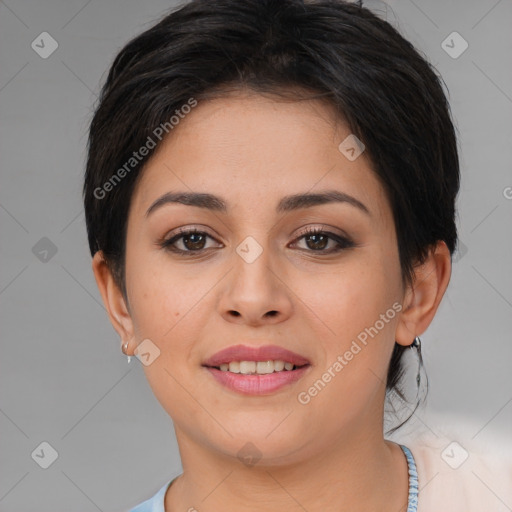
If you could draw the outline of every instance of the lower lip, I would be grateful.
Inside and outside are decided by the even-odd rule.
[[[257,375],[247,375],[234,373],[210,367],[205,367],[218,382],[232,390],[247,395],[260,395],[269,394],[278,390],[285,386],[297,381],[303,377],[311,365],[307,365],[294,370],[286,370],[269,374]]]

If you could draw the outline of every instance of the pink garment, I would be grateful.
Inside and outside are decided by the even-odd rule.
[[[417,512],[512,512],[512,446],[510,442],[502,445],[502,454],[498,454],[495,450],[486,452],[484,447],[469,446],[469,442],[458,442],[445,437],[436,437],[432,436],[404,442],[412,452],[417,466],[419,491]],[[493,448],[501,448],[499,444]]]

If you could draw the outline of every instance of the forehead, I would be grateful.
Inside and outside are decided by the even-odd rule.
[[[161,195],[170,191],[199,192],[209,193],[226,198],[227,212],[236,205],[254,209],[271,204],[276,211],[280,197],[319,190],[334,189],[356,197],[379,215],[386,202],[381,185],[371,167],[371,163],[364,152],[352,162],[340,151],[339,144],[352,134],[346,124],[324,103],[316,100],[306,101],[286,101],[253,94],[241,93],[198,103],[190,113],[183,117],[163,141],[151,159],[147,162],[132,199],[132,209],[141,214]]]

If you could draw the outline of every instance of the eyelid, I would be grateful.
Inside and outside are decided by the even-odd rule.
[[[321,225],[307,226],[299,231],[296,237],[304,236],[316,231],[341,237],[349,239],[352,238],[348,234],[338,228],[333,227],[325,224],[319,224]],[[333,231],[339,231],[338,233]]]
[[[216,239],[216,235],[215,237],[206,226],[201,225],[197,225],[191,224],[193,225],[189,225],[183,226],[176,228],[170,232],[167,232],[161,240],[168,240],[173,238],[178,235],[183,234],[187,234],[191,232],[200,232],[206,234],[212,238]]]

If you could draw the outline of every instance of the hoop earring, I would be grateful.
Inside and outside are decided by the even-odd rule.
[[[126,352],[128,348],[129,343],[127,341],[122,347],[122,352],[126,355],[127,355],[127,363],[129,364],[131,361],[131,357],[132,356],[126,354]]]

